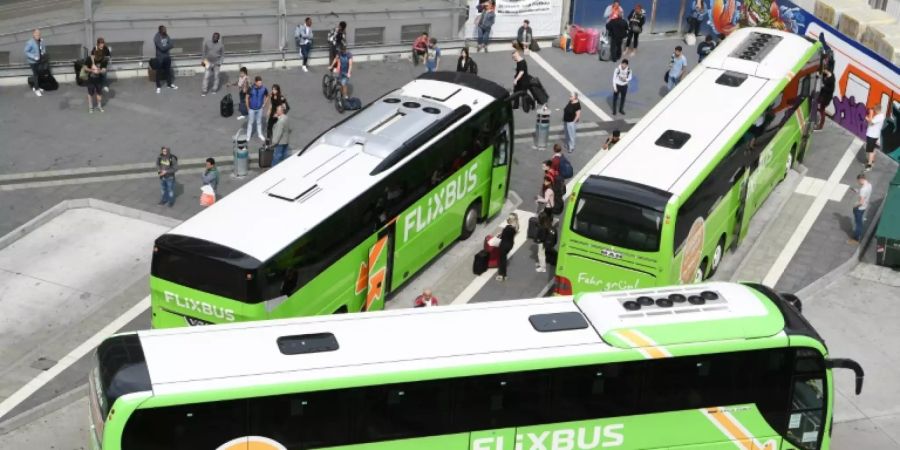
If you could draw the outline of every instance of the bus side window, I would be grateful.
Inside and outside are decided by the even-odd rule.
[[[794,444],[805,450],[813,450],[818,449],[824,429],[824,407],[827,402],[825,395],[824,362],[821,354],[814,350],[808,349],[797,349],[794,370],[791,399],[791,405],[786,436]]]
[[[253,398],[249,400],[250,435],[265,436],[275,440],[290,449],[329,447],[350,443],[350,410],[356,406],[355,401],[358,397],[353,389],[314,392]]]
[[[493,166],[495,167],[507,165],[508,161],[509,131],[509,127],[504,127],[496,138],[494,145]]]

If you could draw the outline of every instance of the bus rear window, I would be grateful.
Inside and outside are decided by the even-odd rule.
[[[197,253],[168,248],[162,245],[157,244],[153,257],[151,272],[153,276],[193,289],[239,301],[248,302],[256,302],[260,301],[253,288],[256,284],[255,275],[252,280],[247,280],[247,274],[255,274],[255,270],[249,270]]]
[[[662,212],[625,201],[592,194],[582,194],[578,198],[571,227],[573,231],[584,237],[606,244],[638,251],[649,252],[658,250],[662,223]]]

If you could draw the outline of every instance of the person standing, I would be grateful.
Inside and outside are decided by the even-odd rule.
[[[268,109],[267,132],[266,137],[271,139],[273,130],[273,127],[277,120],[277,110],[279,106],[284,105],[284,112],[286,113],[291,109],[286,98],[283,94],[279,84],[273,84],[270,95],[268,105]]]
[[[872,190],[872,185],[868,181],[865,174],[862,173],[857,176],[858,189],[852,190],[858,194],[856,202],[853,208],[854,226],[852,239],[848,240],[848,244],[859,244],[862,237],[866,210],[868,206]]]
[[[555,265],[554,259],[551,255],[554,251],[558,238],[557,233],[553,224],[553,219],[552,214],[540,213],[538,216],[538,227],[536,239],[535,239],[538,244],[538,248],[537,252],[538,260],[535,271],[539,273],[543,273],[547,271],[547,265],[548,261]]]
[[[206,96],[208,91],[210,78],[213,78],[213,85],[212,90],[214,94],[218,91],[220,70],[224,57],[224,45],[218,32],[214,32],[211,39],[204,41],[202,47],[202,60],[201,64],[204,66],[205,70],[201,88],[201,96]]]
[[[161,186],[161,195],[160,205],[166,204],[170,207],[174,206],[175,196],[174,188],[175,184],[175,175],[178,168],[178,158],[173,154],[167,146],[162,146],[160,153],[156,161],[156,166]]]
[[[705,8],[702,1],[697,0],[686,18],[689,26],[688,29],[688,34],[692,34],[695,36],[699,36],[701,26],[705,18],[706,14]]]
[[[885,120],[885,116],[881,111],[881,104],[876,104],[867,111],[866,121],[868,124],[866,132],[866,144],[865,149],[867,156],[867,163],[865,167],[865,172],[871,171],[875,158],[875,149],[881,134],[882,127]]]
[[[613,78],[613,86],[614,90],[613,97],[613,109],[612,114],[616,115],[617,111],[621,114],[625,115],[624,106],[625,100],[627,93],[629,84],[632,79],[633,74],[630,68],[628,59],[623,59],[614,71]],[[621,97],[621,103],[617,102]]]
[[[699,60],[698,58],[698,63],[703,61],[717,46],[713,38],[712,34],[707,34],[703,42],[698,45],[697,49]]]
[[[98,64],[100,68],[102,90],[109,93],[109,89],[107,79],[107,72],[108,66],[111,60],[111,52],[108,46],[107,46],[103,37],[97,37],[96,46],[92,49],[91,54],[94,64]]]
[[[272,163],[273,166],[286,159],[289,153],[289,145],[290,135],[292,131],[288,116],[286,115],[285,104],[280,104],[276,109],[276,115],[277,119],[273,128],[271,144],[273,145],[274,149]]]
[[[473,74],[477,76],[477,65],[474,60],[470,56],[468,47],[463,47],[460,52],[457,64],[457,72],[464,72]]]
[[[606,27],[610,41],[610,61],[618,61],[622,56],[622,48],[623,42],[628,33],[628,23],[621,15],[608,21]]]
[[[524,49],[528,49],[531,47],[533,40],[533,31],[530,27],[530,21],[526,19],[520,27],[517,32],[517,39]]]
[[[209,185],[218,198],[218,194],[219,172],[216,166],[215,158],[210,157],[205,160],[205,169],[202,175],[201,174],[202,185]]]
[[[604,12],[604,17],[607,23],[615,19],[624,17],[624,11],[621,5],[619,0],[614,0],[611,5],[606,8]]]
[[[246,101],[250,86],[250,82],[248,74],[248,69],[242,66],[239,70],[239,78],[233,85],[238,88],[239,106],[239,115],[236,120],[242,120],[248,115],[248,110]]]
[[[577,124],[580,120],[581,114],[581,107],[578,94],[577,92],[573,92],[570,97],[568,102],[564,109],[563,116],[564,131],[566,147],[569,153],[574,153],[576,146],[576,128]]]
[[[487,46],[490,39],[491,30],[495,22],[496,15],[492,1],[484,4],[484,8],[481,14],[476,19],[477,44],[478,43],[477,51],[487,51]]]
[[[429,37],[428,32],[423,32],[414,42],[412,48],[412,58],[414,66],[418,66],[425,57],[428,51]]]
[[[87,76],[86,84],[89,110],[89,113],[93,114],[95,110],[94,102],[96,105],[96,109],[100,112],[104,112],[102,105],[102,75],[100,65],[92,54],[84,63],[82,70],[86,72]]]
[[[554,191],[553,187],[554,181],[553,177],[549,175],[545,175],[543,179],[540,194],[535,196],[535,202],[538,206],[538,214],[547,214],[552,215],[555,204]]]
[[[341,21],[329,34],[329,61],[333,62],[336,57],[341,53],[341,49],[345,47],[347,43],[346,38],[346,32],[347,24],[345,21]]]
[[[631,49],[632,54],[636,53],[639,43],[639,36],[642,32],[643,27],[646,19],[644,11],[641,4],[637,4],[628,16],[628,26],[627,39],[625,45],[625,50],[626,54]]]
[[[833,99],[835,88],[835,79],[834,75],[828,67],[822,69],[822,87],[819,92],[817,99],[817,125],[814,129],[814,131],[819,131],[823,129],[826,117],[826,109]]]
[[[265,136],[263,133],[264,128],[262,124],[263,118],[263,111],[269,101],[269,93],[267,88],[263,85],[261,76],[256,76],[253,86],[250,87],[246,96],[246,102],[249,110],[247,126],[247,141],[249,142],[252,137],[253,127],[256,124],[258,136],[261,141],[265,142]]]
[[[680,82],[687,68],[687,62],[686,58],[683,54],[681,46],[676,46],[670,61],[667,79],[667,88],[669,92]]]
[[[495,278],[499,281],[505,281],[507,277],[508,254],[514,246],[515,237],[519,230],[519,223],[517,214],[511,213],[506,220],[506,224],[500,233],[500,243],[498,248],[499,252],[498,259],[498,274]]]
[[[437,39],[433,37],[430,38],[425,59],[426,71],[430,73],[438,71],[441,54],[441,50],[437,43]]]
[[[156,94],[161,93],[160,84],[162,77],[166,77],[167,85],[170,89],[178,89],[174,84],[174,72],[171,66],[171,58],[169,52],[174,46],[173,40],[168,36],[167,29],[164,25],[160,25],[158,31],[153,40],[155,45],[157,66],[156,71]]]
[[[308,72],[307,65],[312,46],[313,40],[312,21],[310,17],[306,17],[303,24],[297,26],[294,34],[295,42],[299,50],[299,56],[302,60],[302,64],[301,68],[304,72]]]
[[[431,289],[426,289],[423,290],[422,294],[415,298],[413,306],[417,308],[420,307],[427,307],[438,306],[438,300],[432,293]]]
[[[40,66],[43,60],[45,60],[47,54],[45,41],[42,39],[40,29],[35,28],[32,33],[32,39],[26,42],[24,49],[25,56],[33,75],[34,84],[32,88],[36,96],[41,97],[44,91],[39,85]]]

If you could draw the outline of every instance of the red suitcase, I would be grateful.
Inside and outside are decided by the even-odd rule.
[[[578,29],[575,34],[573,41],[573,52],[577,54],[589,53],[590,41],[590,36],[589,32],[585,29]]]
[[[499,248],[488,245],[488,242],[493,238],[490,234],[485,237],[483,245],[484,250],[489,253],[488,268],[497,268],[499,261]]]

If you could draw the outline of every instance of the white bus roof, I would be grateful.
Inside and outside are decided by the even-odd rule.
[[[710,164],[742,125],[755,118],[758,109],[779,87],[781,83],[794,77],[793,69],[799,60],[814,44],[801,36],[770,29],[742,28],[732,33],[697,67],[690,71],[681,82],[638,122],[614,148],[611,154],[591,170],[590,174],[628,180],[678,195]],[[668,129],[691,136],[681,148],[675,150],[656,143]],[[761,36],[773,36],[766,41],[766,47],[748,60],[740,57],[749,46],[759,40]],[[725,72],[747,77],[738,87],[716,83]]]
[[[369,175],[387,157],[415,135],[452,114],[458,108],[467,106],[472,110],[449,127],[440,130],[430,142],[438,139],[457,124],[467,119],[495,101],[495,97],[474,88],[432,79],[417,79],[386,95],[320,137],[300,156],[292,156],[173,229],[168,233],[206,240],[241,252],[261,261],[266,261],[313,227],[402,165],[398,164],[375,175]],[[302,125],[295,118],[292,122],[295,129]],[[419,152],[421,148],[406,157],[403,163]],[[384,99],[400,99],[395,103],[387,103]]]
[[[746,339],[773,336],[784,332],[784,321],[760,300],[752,288],[732,283],[708,283],[679,287],[592,294],[578,298],[562,297],[339,315],[175,329],[138,331],[153,391],[157,395],[339,378],[509,362],[595,355],[639,347],[603,340],[609,335],[631,330],[653,336],[653,326],[683,326],[677,334],[682,341],[689,342],[694,330],[707,330],[697,341]],[[277,343],[280,338],[329,332],[338,344],[336,350],[288,355],[282,353]],[[713,292],[719,297],[702,305],[683,301],[670,307],[646,306],[637,311],[625,307],[626,302],[641,297],[660,298],[676,293],[688,297]],[[532,322],[539,315],[552,314],[555,319],[562,313],[581,317],[582,328],[573,327],[559,331],[541,331]],[[707,322],[741,318],[743,326],[717,328],[727,329],[711,340]],[[659,341],[658,345],[684,343]]]

